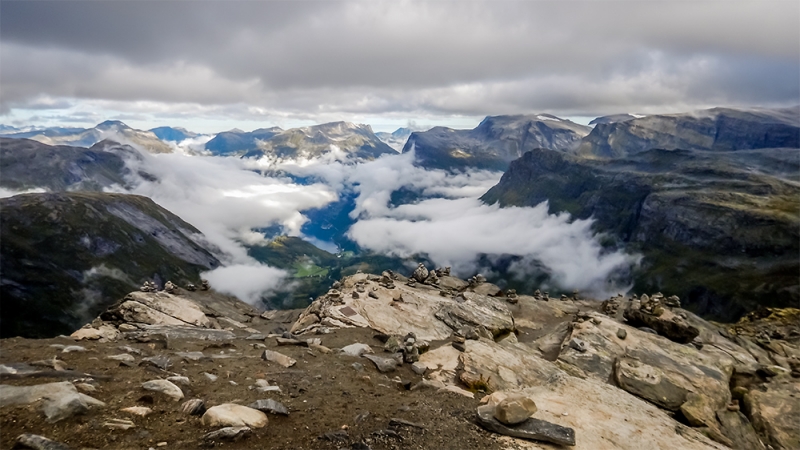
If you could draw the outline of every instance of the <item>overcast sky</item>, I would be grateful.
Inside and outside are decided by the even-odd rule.
[[[407,123],[472,127],[485,115],[547,112],[564,117],[590,117],[621,112],[645,113],[676,112],[715,106],[778,106],[800,104],[800,1],[427,1],[324,1],[1,1],[0,14],[0,123],[87,126],[112,117],[142,129],[172,124],[203,132],[277,125],[285,127],[338,120],[372,124],[376,130],[388,130]]]

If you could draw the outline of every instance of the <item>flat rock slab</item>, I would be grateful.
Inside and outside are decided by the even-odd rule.
[[[38,435],[30,434],[26,433],[19,436],[16,440],[15,449],[19,448],[37,450],[70,450],[70,448],[66,445]]]
[[[268,350],[264,350],[261,357],[263,359],[270,362],[274,362],[286,368],[288,368],[296,364],[296,360],[290,357],[274,351]]]
[[[510,426],[504,424],[494,418],[494,407],[490,405],[486,405],[477,408],[477,420],[479,425],[490,431],[509,436],[514,437],[533,440],[543,441],[566,446],[575,446],[575,433],[572,428],[564,427],[542,420],[531,418],[519,424]]]

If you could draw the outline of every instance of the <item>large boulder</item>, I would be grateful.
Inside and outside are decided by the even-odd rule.
[[[795,449],[800,448],[800,403],[800,382],[796,379],[773,380],[766,385],[766,390],[751,390],[745,395],[743,404],[745,413],[750,419],[755,429],[763,438],[765,442],[777,449]]]

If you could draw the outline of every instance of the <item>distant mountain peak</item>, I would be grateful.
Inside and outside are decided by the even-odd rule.
[[[99,129],[122,128],[131,128],[123,122],[118,120],[107,120],[95,126],[95,128]]]

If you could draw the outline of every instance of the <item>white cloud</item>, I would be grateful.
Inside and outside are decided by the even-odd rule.
[[[20,194],[37,193],[42,193],[47,192],[44,188],[33,188],[25,190],[16,190],[0,187],[0,198],[5,198]]]
[[[253,305],[257,305],[260,299],[284,287],[288,273],[283,270],[264,265],[233,264],[228,266],[218,268],[201,274],[204,279],[208,280],[211,286],[217,291],[235,296],[241,300]]]

